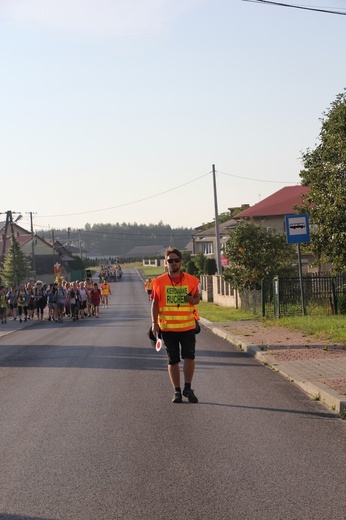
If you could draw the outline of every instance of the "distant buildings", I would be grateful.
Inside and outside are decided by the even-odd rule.
[[[69,279],[71,272],[69,265],[74,260],[68,250],[61,244],[57,242],[53,245],[36,234],[34,234],[18,225],[16,222],[0,222],[0,262],[6,254],[11,244],[12,238],[15,238],[20,245],[23,252],[27,257],[31,266],[31,271],[28,277],[33,280],[39,278],[47,283],[51,282],[54,278],[54,266],[57,262],[61,265],[63,274],[66,279]]]

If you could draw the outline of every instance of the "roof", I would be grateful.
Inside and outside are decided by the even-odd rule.
[[[132,257],[144,257],[159,256],[163,256],[165,251],[167,247],[163,245],[156,245],[151,246],[137,246],[133,248],[124,255],[121,256]]]
[[[184,246],[186,247],[181,248],[181,251],[193,252],[193,241],[191,240]]]
[[[61,262],[62,261],[67,262],[71,261],[74,261],[75,259],[70,257],[66,255],[62,255],[64,254],[60,255]]]
[[[220,235],[227,234],[230,228],[234,227],[238,224],[235,220],[234,218],[231,219],[225,222],[219,223],[219,233]],[[193,234],[193,237],[203,237],[203,236],[207,237],[211,237],[215,236],[215,222],[211,227],[203,230],[199,232]]]
[[[292,214],[296,214],[298,212],[294,208],[294,206],[302,204],[302,195],[309,192],[310,188],[306,186],[291,186],[283,188],[251,207],[235,216],[234,219],[249,218],[254,218],[274,216],[279,216]]]
[[[12,227],[13,229],[13,233],[15,238],[21,247],[30,243],[33,239],[37,242],[38,241],[46,245],[50,248],[52,248],[52,244],[50,242],[39,236],[35,233],[33,238],[32,233],[19,226],[17,223],[13,222],[11,227],[11,223],[8,223],[8,227],[5,242],[5,248],[4,253],[6,255],[12,242]],[[55,248],[59,254],[60,260],[65,262],[74,261],[75,259],[70,256],[68,251],[61,246],[62,252]],[[6,222],[0,222],[0,233],[5,231]],[[4,242],[1,242],[0,249],[0,258],[2,255]],[[36,259],[42,255],[35,255]]]
[[[21,226],[19,226],[17,222],[12,222],[13,229],[15,230],[15,233],[26,234],[30,234],[31,236],[31,232],[27,230]],[[6,225],[6,221],[1,221],[0,224],[0,231],[3,232],[4,232]],[[11,235],[11,222],[8,221],[7,224],[8,224],[7,231],[8,234]]]
[[[6,222],[0,222],[1,243],[0,250],[0,256],[2,256],[3,248],[5,244],[4,252],[6,255],[12,242],[12,234],[20,245],[22,246],[33,238],[31,232],[18,225],[16,222],[7,222],[6,236],[4,239],[5,232]]]

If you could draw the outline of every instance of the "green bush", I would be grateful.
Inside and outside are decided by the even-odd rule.
[[[341,314],[346,314],[346,293],[342,293],[338,298],[338,313]]]
[[[193,260],[191,260],[187,262],[186,267],[186,272],[189,274],[196,275],[198,273],[198,269],[196,265]]]
[[[200,252],[201,253],[197,253],[194,259],[194,262],[196,266],[199,273],[200,274],[204,274],[205,272],[205,258],[204,254]]]
[[[204,266],[205,272],[205,274],[210,275],[214,275],[217,271],[217,267],[216,260],[212,258],[206,258]]]

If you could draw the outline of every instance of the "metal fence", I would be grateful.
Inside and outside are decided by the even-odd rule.
[[[265,279],[262,283],[262,315],[270,317],[291,316],[303,315],[302,290],[304,297],[304,310],[307,315],[338,314],[345,312],[346,290],[346,274],[342,274],[335,276],[325,276],[313,275],[303,276],[301,286],[299,277]]]

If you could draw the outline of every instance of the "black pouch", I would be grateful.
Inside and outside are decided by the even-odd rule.
[[[199,334],[201,330],[200,326],[199,321],[195,319],[195,323],[196,325],[195,330],[195,334]]]
[[[153,333],[152,330],[151,326],[147,334],[150,340],[153,347],[157,346],[156,345],[156,338]],[[161,330],[158,335],[159,338],[161,338]]]

